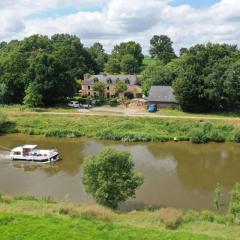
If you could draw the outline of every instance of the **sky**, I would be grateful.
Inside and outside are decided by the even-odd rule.
[[[82,42],[88,47],[95,42],[99,42],[103,44],[106,50],[110,52],[113,46],[123,41],[128,41],[132,40],[138,42],[142,45],[144,53],[148,54],[150,38],[154,35],[168,35],[174,43],[174,49],[178,52],[181,47],[189,47],[199,43],[213,42],[235,44],[240,44],[240,7],[239,0],[37,0],[0,0],[0,20],[1,24],[0,33],[0,41],[9,41],[13,39],[22,39],[33,34],[41,34],[50,36],[57,33],[65,33],[74,34],[80,37]]]

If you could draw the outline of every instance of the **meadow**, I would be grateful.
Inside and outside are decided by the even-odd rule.
[[[207,211],[203,212],[183,211],[171,209],[161,213],[161,210],[143,210],[128,212],[123,212],[113,211],[107,208],[96,205],[83,205],[71,203],[67,201],[56,202],[49,198],[38,199],[30,196],[16,196],[14,197],[1,195],[0,200],[0,224],[1,240],[8,240],[12,239],[25,240],[36,240],[41,239],[50,240],[57,239],[61,240],[70,239],[74,240],[89,239],[102,240],[109,239],[114,240],[129,239],[152,240],[156,239],[167,240],[228,240],[237,240],[240,236],[240,230],[239,225],[228,222],[228,219],[214,214]],[[170,220],[178,221],[176,228],[170,229],[165,223]]]

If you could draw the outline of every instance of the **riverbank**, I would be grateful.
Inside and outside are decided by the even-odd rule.
[[[240,133],[238,127],[239,122],[237,121],[210,120],[188,119],[167,119],[140,117],[125,117],[110,115],[105,115],[95,116],[78,114],[74,113],[62,114],[56,114],[50,113],[46,114],[42,113],[26,112],[6,112],[9,122],[0,130],[4,133],[21,133],[33,135],[43,135],[47,137],[79,137],[84,136],[97,139],[113,140],[117,140],[125,142],[145,142],[149,141],[162,142],[177,140],[178,141],[188,141],[190,140],[195,143],[205,143],[211,141],[215,142],[234,141],[240,141]]]
[[[169,209],[165,212],[165,216],[161,211],[151,211],[147,210],[127,212],[128,213],[118,212],[113,212],[112,210],[96,205],[86,205],[74,204],[67,201],[55,202],[50,198],[44,198],[40,200],[33,197],[19,196],[14,197],[8,196],[0,196],[0,223],[1,239],[8,240],[17,238],[18,240],[37,239],[53,240],[70,239],[75,240],[84,239],[82,240],[91,239],[114,239],[118,240],[125,239],[137,239],[152,240],[157,239],[168,240],[172,239],[181,240],[189,239],[190,240],[225,240],[229,239],[234,240],[240,238],[240,226],[230,223],[227,217],[218,216],[208,211],[204,211],[201,213],[191,211],[187,212],[183,212],[175,209]],[[170,220],[177,221],[176,230],[166,229],[166,222]]]

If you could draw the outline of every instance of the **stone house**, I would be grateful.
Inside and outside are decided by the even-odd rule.
[[[156,105],[160,108],[166,108],[173,107],[177,106],[177,103],[176,98],[174,94],[173,88],[170,86],[152,86],[149,93],[149,99],[148,97],[149,104],[158,104]]]
[[[103,74],[99,75],[91,75],[87,74],[84,76],[84,80],[82,84],[82,87],[80,91],[80,95],[83,96],[87,96],[96,97],[98,96],[98,92],[94,91],[94,87],[95,83],[100,82],[104,83],[106,86],[105,92],[104,94],[105,98],[111,98],[116,97],[116,85],[118,81],[124,81],[127,86],[127,91],[120,96],[121,97],[125,96],[123,95],[128,92],[132,94],[134,98],[141,98],[142,96],[142,90],[140,86],[138,77],[135,75],[107,75]]]

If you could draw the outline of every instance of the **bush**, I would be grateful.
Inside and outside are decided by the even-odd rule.
[[[101,206],[97,205],[93,205],[91,206],[87,206],[80,210],[80,215],[83,217],[90,219],[96,219],[106,221],[111,221],[114,215],[111,209]]]
[[[234,137],[234,141],[238,143],[240,143],[240,129],[237,129],[235,132]]]
[[[143,183],[143,176],[134,172],[134,164],[131,157],[130,153],[126,152],[122,152],[109,148],[105,149],[97,155],[91,157],[84,162],[83,168],[84,172],[83,181],[87,193],[91,194],[96,200],[99,204],[115,209],[118,207],[119,203],[126,201],[130,197],[134,197],[136,189]]]
[[[203,131],[199,129],[192,129],[189,134],[190,141],[195,144],[203,144],[208,142],[208,139],[204,131]]]
[[[201,219],[205,221],[212,222],[214,222],[215,216],[216,215],[212,212],[208,210],[203,210],[201,213]]]
[[[230,204],[229,205],[229,213],[234,215],[236,217],[240,218],[240,183],[236,183],[236,185],[234,187],[232,191]]]
[[[213,131],[210,137],[211,141],[217,142],[220,143],[225,142],[225,138],[219,133],[217,131]]]
[[[114,98],[112,99],[111,99],[109,103],[110,103],[110,106],[117,106],[118,102],[119,101],[115,98]]]
[[[6,124],[8,120],[7,121],[7,117],[4,113],[0,112],[0,132],[3,132],[3,128],[5,124]]]
[[[160,218],[160,219],[164,224],[167,229],[176,229],[180,223],[182,218],[182,212],[183,211],[172,208],[163,208],[158,211],[157,212],[157,213]]]

